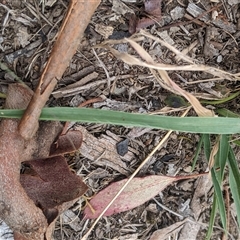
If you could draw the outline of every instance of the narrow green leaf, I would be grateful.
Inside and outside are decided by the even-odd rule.
[[[195,155],[193,161],[191,171],[193,171],[196,165],[197,160],[199,156],[199,152],[200,153],[203,142],[203,137],[204,139],[203,134],[201,134],[200,140],[199,140],[196,151],[195,150]]]
[[[240,227],[240,200],[239,189],[239,185],[237,184],[235,179],[234,178],[232,171],[230,169],[229,182],[230,188],[234,202],[236,209],[237,218],[238,224],[239,229]]]
[[[211,152],[211,148],[210,135],[208,134],[203,134],[203,143],[205,156],[208,161],[209,161],[210,156]]]
[[[212,235],[214,224],[217,211],[217,206],[218,208],[217,202],[216,195],[214,194],[212,207],[211,212],[209,223],[209,227],[205,238],[206,240],[210,240]]]
[[[239,96],[240,92],[239,90],[238,92],[236,92],[225,98],[224,98],[217,100],[211,100],[213,101],[209,100],[201,100],[200,102],[202,103],[214,105],[225,103],[232,100],[238,96]]]
[[[0,98],[6,98],[6,94],[5,93],[1,93],[0,91]]]
[[[218,207],[220,215],[221,220],[224,230],[226,230],[226,214],[225,205],[222,192],[221,189],[221,187],[217,179],[215,170],[213,167],[211,170],[211,175],[215,192],[218,205]]]
[[[232,148],[230,148],[228,160],[229,170],[229,180],[230,188],[236,209],[238,222],[239,228],[240,226],[240,186],[240,174],[236,159],[233,152]]]
[[[240,140],[235,140],[232,142],[238,146],[240,146]]]
[[[218,179],[220,186],[223,180],[224,174],[224,172],[225,168],[228,157],[229,149],[229,136],[227,135],[221,135],[220,137],[219,148],[216,161],[217,161],[217,164],[220,168],[220,172],[219,170],[216,174],[218,178]]]
[[[233,151],[231,147],[229,150],[228,159],[228,163],[229,167],[233,174],[235,180],[238,185],[239,187],[240,185],[240,172],[237,164],[237,160],[236,159]],[[238,188],[239,192],[239,196],[240,194],[240,188]]]
[[[118,111],[113,111],[97,109],[79,108],[59,107],[54,108],[44,108],[40,117],[40,120],[48,120],[71,121],[94,123],[110,124],[127,126],[131,127],[135,126],[142,127],[147,127],[159,129],[181,131],[181,132],[202,133],[225,134],[229,134],[240,133],[240,120],[235,118],[207,117],[187,117],[183,118],[177,117],[161,116],[142,114],[122,112]],[[19,118],[23,115],[23,110],[0,110],[0,118]]]
[[[222,109],[217,109],[216,112],[217,113],[221,116],[233,118],[240,118],[240,115],[229,110],[225,108],[220,108]]]

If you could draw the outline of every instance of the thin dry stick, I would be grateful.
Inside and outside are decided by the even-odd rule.
[[[93,47],[92,49],[95,56],[99,62],[101,67],[103,68],[107,78],[108,82],[107,83],[109,89],[110,87],[111,82],[109,73],[104,63],[101,61],[96,52]]]
[[[171,130],[167,132],[167,133],[164,137],[160,142],[153,150],[148,156],[139,166],[130,177],[128,180],[119,191],[111,201],[106,207],[95,221],[88,231],[82,238],[81,240],[87,240],[87,239],[91,232],[102,217],[108,209],[113,203],[117,198],[124,190],[131,181],[137,174],[141,169],[150,159],[155,153],[165,142],[169,137],[173,131],[174,130]],[[190,106],[182,115],[181,117],[184,117],[188,113],[191,108]]]

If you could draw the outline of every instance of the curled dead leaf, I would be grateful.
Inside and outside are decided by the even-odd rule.
[[[30,198],[34,201],[35,205],[41,208],[45,214],[46,217],[51,218],[56,217],[58,214],[53,208],[67,202],[77,198],[84,194],[87,189],[87,187],[80,178],[74,173],[69,168],[65,158],[61,156],[49,157],[51,158],[33,160],[24,162],[25,167],[27,167],[27,171],[23,174],[20,175],[20,182]]]
[[[51,145],[50,152],[50,156],[53,156],[60,155],[73,152],[79,149],[82,143],[83,138],[82,136],[82,132],[78,130],[72,130],[63,135],[60,135],[56,141]]]

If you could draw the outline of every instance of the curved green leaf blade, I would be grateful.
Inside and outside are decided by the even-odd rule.
[[[211,148],[210,135],[208,134],[203,134],[203,141],[204,153],[207,160],[209,161],[210,156],[211,152]]]
[[[239,228],[240,226],[240,186],[240,174],[239,169],[237,165],[237,162],[232,149],[230,148],[228,160],[229,170],[229,180],[230,188],[234,202],[234,203],[236,207],[237,217]]]
[[[200,153],[202,145],[203,145],[203,141],[204,137],[203,134],[202,134],[200,139],[197,145],[196,152],[195,150],[195,155],[193,161],[191,169],[191,171],[193,171],[196,165],[196,163]]]
[[[220,169],[221,170],[216,173],[218,177],[219,182],[220,186],[223,180],[224,174],[224,172],[225,168],[228,157],[229,149],[229,136],[227,135],[221,135],[220,138],[219,148],[217,156],[217,164],[219,165]]]
[[[232,100],[237,97],[239,96],[240,92],[239,90],[238,92],[236,92],[227,97],[217,100],[213,101],[209,100],[203,100],[199,102],[212,105],[222,104]]]
[[[210,240],[210,239],[212,235],[214,223],[217,211],[217,206],[218,208],[217,202],[216,195],[214,194],[212,207],[211,212],[209,223],[209,227],[206,235],[205,240]]]
[[[215,170],[212,167],[211,174],[211,175],[215,192],[216,197],[221,220],[224,230],[226,230],[226,214],[225,205],[222,192],[221,189],[221,187],[217,179]]]

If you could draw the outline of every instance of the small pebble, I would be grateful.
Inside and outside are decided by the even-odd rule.
[[[217,57],[217,61],[218,63],[222,62],[223,58],[222,55],[220,55]]]
[[[128,149],[129,139],[126,139],[116,144],[117,152],[119,155],[124,156],[128,151]]]

